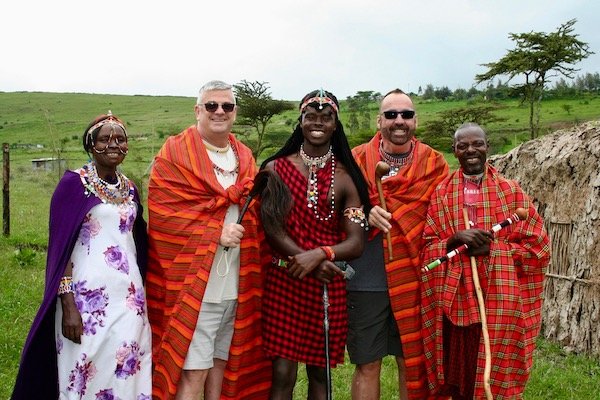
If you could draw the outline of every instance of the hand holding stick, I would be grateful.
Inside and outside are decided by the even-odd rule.
[[[493,400],[490,384],[491,362],[491,355],[490,340],[487,325],[487,320],[483,295],[479,280],[477,268],[477,263],[475,257],[471,255],[470,259],[473,283],[474,285],[478,303],[480,316],[482,327],[482,334],[484,339],[485,359],[485,364],[483,380],[485,394],[487,400]],[[470,226],[467,208],[463,208],[463,217],[467,230]]]
[[[505,220],[493,226],[489,231],[493,234],[510,225],[519,221],[527,219],[527,211],[523,208],[517,208],[511,216]],[[451,251],[447,254],[435,260],[426,266],[422,267],[421,270],[424,273],[436,267],[442,263],[446,261],[463,252],[468,249],[468,244],[464,244]]]
[[[380,202],[382,208],[387,211],[386,205],[381,182],[383,176],[390,172],[390,165],[383,161],[379,161],[376,165],[375,172],[375,180]],[[392,250],[391,231],[390,233],[389,229],[386,235],[388,247],[388,258],[390,261],[393,259]]]
[[[254,197],[262,193],[268,182],[269,177],[269,173],[265,170],[261,170],[255,177],[253,186],[250,190],[247,198],[244,204],[241,209],[238,217],[236,223],[240,224],[250,204]],[[226,253],[229,249],[229,247],[225,247],[224,250]]]

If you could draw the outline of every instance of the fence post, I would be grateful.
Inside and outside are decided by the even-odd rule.
[[[3,143],[3,236],[9,236],[10,232],[10,192],[9,188],[10,174],[10,166],[9,147],[9,143]]]

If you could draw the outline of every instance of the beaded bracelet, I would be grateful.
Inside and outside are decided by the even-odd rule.
[[[58,296],[59,296],[70,293],[74,293],[72,277],[70,276],[63,276],[60,281],[58,291]]]
[[[333,247],[327,246],[321,246],[320,249],[325,253],[326,257],[326,259],[330,261],[334,261],[335,259],[335,253],[332,248]]]

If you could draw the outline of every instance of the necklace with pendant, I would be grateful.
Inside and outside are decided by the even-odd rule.
[[[303,144],[302,143],[299,153],[303,162],[307,167],[309,171],[307,193],[307,208],[312,209],[316,218],[321,221],[327,221],[333,216],[335,209],[335,192],[334,188],[335,174],[335,158],[331,146],[325,155],[318,157],[311,157],[304,152]],[[317,175],[318,171],[326,165],[329,159],[331,159],[331,181],[330,185],[331,199],[329,214],[323,216],[318,207],[319,193],[319,188]]]

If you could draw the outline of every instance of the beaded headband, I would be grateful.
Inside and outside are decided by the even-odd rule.
[[[310,98],[304,101],[300,107],[301,114],[309,104],[315,103],[319,103],[319,109],[323,109],[323,104],[330,105],[334,110],[337,114],[339,112],[337,104],[330,97],[326,96],[324,91],[320,88],[319,95]]]
[[[87,135],[91,138],[93,132],[97,129],[105,125],[110,123],[110,124],[119,126],[123,131],[127,137],[127,132],[125,127],[117,118],[113,116],[111,110],[109,110],[107,116],[108,114],[108,117],[89,128],[86,134]]]

